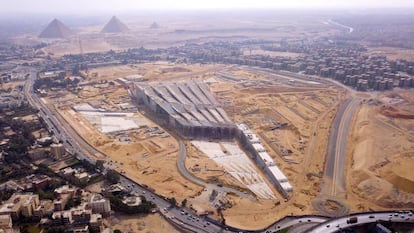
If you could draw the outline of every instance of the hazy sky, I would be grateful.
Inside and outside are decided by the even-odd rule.
[[[233,8],[243,8],[247,9],[252,8],[356,8],[375,8],[392,7],[396,8],[405,7],[414,7],[414,0],[0,0],[0,13],[16,13],[20,12],[24,13],[28,12],[35,13],[92,13],[132,11],[139,10],[158,9],[162,10],[169,9],[209,9],[222,8],[226,9]]]

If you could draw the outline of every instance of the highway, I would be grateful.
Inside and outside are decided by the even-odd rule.
[[[146,199],[155,203],[160,210],[160,213],[169,221],[173,223],[178,227],[188,232],[239,232],[239,230],[235,229],[227,231],[222,230],[228,227],[219,225],[208,219],[200,217],[183,208],[180,209],[176,207],[172,208],[170,207],[170,203],[162,197],[157,195],[148,189],[122,175],[121,176],[121,182],[124,186],[129,188],[131,192],[136,192],[137,194],[145,196]],[[24,89],[24,93],[28,101],[34,108],[39,109],[39,116],[44,120],[47,125],[49,130],[53,133],[54,137],[61,140],[68,152],[74,155],[79,159],[84,159],[95,165],[96,161],[89,156],[85,149],[85,148],[92,147],[79,138],[75,132],[69,134],[66,130],[72,130],[70,126],[62,127],[61,122],[56,119],[57,114],[54,114],[38,97],[34,92],[33,87],[34,82],[37,76],[37,71],[33,69],[25,83]],[[185,144],[180,140],[180,153],[185,157]],[[105,174],[110,165],[104,164],[105,168],[103,172]]]
[[[374,223],[380,221],[389,222],[387,221],[395,222],[410,223],[414,223],[413,211],[390,211],[388,212],[373,212],[354,214],[347,216],[342,217],[329,220],[314,227],[309,230],[308,229],[308,233],[331,233],[339,231],[339,230],[368,223]],[[352,223],[347,222],[351,217],[356,217],[358,222]]]
[[[31,71],[29,76],[25,84],[24,89],[24,93],[29,103],[35,108],[39,110],[38,115],[44,120],[47,125],[50,132],[53,132],[53,136],[64,144],[66,150],[71,154],[76,154],[79,159],[86,160],[95,165],[95,160],[91,159],[89,156],[85,155],[84,150],[80,149],[81,148],[78,144],[78,142],[82,142],[84,140],[79,140],[79,137],[77,137],[78,141],[73,140],[73,138],[67,133],[66,128],[62,127],[60,122],[56,118],[56,114],[49,109],[40,99],[34,92],[33,85],[37,75],[37,71]],[[67,128],[71,129],[70,127]]]
[[[345,193],[346,184],[345,183],[345,175],[346,153],[347,137],[348,139],[349,130],[354,113],[360,103],[360,99],[356,98],[350,98],[345,101],[339,108],[334,120],[329,137],[327,156],[326,160],[325,175],[325,179],[328,179],[328,181],[322,189],[322,193],[334,197],[344,197]]]
[[[120,183],[125,187],[132,193],[143,196],[148,200],[156,204],[159,209],[160,214],[164,216],[167,220],[174,223],[179,227],[185,228],[187,230],[195,232],[222,232],[221,226],[212,223],[207,219],[193,214],[188,210],[184,208],[173,207],[170,202],[163,198],[151,192],[147,189],[137,184],[128,178],[122,177]]]
[[[309,216],[286,218],[282,219],[262,230],[250,231],[235,228],[218,223],[208,217],[201,217],[196,215],[186,208],[173,207],[164,197],[159,196],[153,192],[126,177],[121,175],[121,183],[130,191],[138,195],[143,195],[146,199],[155,203],[159,209],[160,214],[166,219],[184,232],[205,232],[209,233],[220,232],[273,232],[297,225],[306,225],[313,228],[309,231],[315,233],[332,232],[349,227],[380,220],[384,221],[403,222],[413,222],[412,212],[403,214],[393,211],[389,212],[371,213],[364,213],[353,215],[358,217],[358,223],[353,224],[349,224],[345,221],[350,217],[344,217],[328,220],[326,218],[317,216]],[[68,130],[72,128],[66,124],[66,130],[61,124],[56,117],[58,114],[54,114],[38,97],[33,90],[33,84],[37,74],[35,70],[31,70],[29,78],[26,81],[24,88],[24,93],[29,103],[35,108],[39,109],[39,116],[43,118],[47,125],[49,130],[53,133],[55,137],[63,142],[67,151],[76,155],[78,159],[84,159],[94,164],[97,162],[89,156],[85,149],[91,145],[82,144],[82,140],[77,136],[76,132],[68,133]],[[186,155],[186,150],[184,142],[181,139],[177,138],[180,148],[177,166],[182,174],[188,179],[203,186],[226,192],[234,192],[240,195],[247,195],[236,190],[207,183],[195,177],[187,171],[184,163]],[[346,138],[353,113],[359,104],[359,99],[353,99],[345,102],[338,114],[342,116],[335,127],[339,131],[335,134],[337,139],[341,135]],[[334,154],[330,176],[333,178],[340,179],[342,175],[335,175],[334,171],[344,162],[346,140],[339,140],[345,143],[345,144],[339,144],[335,143],[335,147],[340,147],[340,152]],[[109,168],[109,164],[104,164],[105,168],[103,174]],[[316,223],[316,226],[309,223]],[[296,229],[304,229],[300,227]]]
[[[330,19],[327,23],[331,24],[347,29],[349,33],[352,33],[354,30],[355,29],[349,26],[347,26],[337,22]]]
[[[314,223],[319,224],[325,222],[329,220],[330,219],[326,217],[316,216],[305,216],[301,217],[287,217],[278,221],[275,223],[266,228],[263,232],[273,232],[281,230],[298,225],[304,224],[307,223]]]

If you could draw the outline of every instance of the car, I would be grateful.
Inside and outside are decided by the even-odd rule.
[[[329,224],[325,226],[328,228],[331,226]]]
[[[374,215],[370,215],[369,218],[371,219],[376,217]]]
[[[183,211],[181,211],[181,215],[184,215],[186,213]]]

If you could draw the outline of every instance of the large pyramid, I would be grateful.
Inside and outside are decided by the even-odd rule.
[[[39,37],[42,38],[66,38],[73,34],[74,34],[71,30],[60,21],[58,19],[54,19],[40,34]]]
[[[115,16],[113,16],[110,20],[104,27],[101,32],[104,33],[117,33],[124,32],[129,30],[127,26],[123,23]]]

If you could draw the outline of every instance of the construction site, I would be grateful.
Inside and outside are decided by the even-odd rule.
[[[401,208],[413,208],[414,198],[413,182],[414,180],[413,174],[410,170],[414,164],[414,136],[412,131],[414,124],[414,114],[413,110],[414,98],[413,92],[402,90],[403,91],[386,93],[375,96],[377,98],[367,98],[365,102],[357,113],[352,134],[351,144],[348,150],[348,165],[349,169],[348,176],[349,185],[351,192],[351,197],[359,200],[361,209],[365,210],[374,206],[378,209]]]
[[[313,78],[304,79],[287,73],[278,73],[245,67],[217,65],[179,65],[167,63],[147,64],[94,68],[83,74],[87,77],[77,94],[63,90],[48,93],[42,100],[54,108],[66,124],[74,129],[78,135],[100,152],[92,155],[109,163],[113,168],[132,179],[153,189],[157,193],[166,197],[174,197],[179,202],[187,200],[187,205],[199,214],[208,214],[218,219],[224,217],[227,224],[247,229],[255,229],[269,225],[276,219],[288,215],[319,214],[310,203],[319,196],[324,182],[324,166],[331,126],[340,105],[349,94],[346,90],[323,79]],[[396,208],[412,203],[411,190],[395,191],[413,180],[407,168],[412,164],[412,138],[404,142],[400,138],[412,135],[407,131],[412,123],[409,104],[414,102],[410,92],[403,95],[380,95],[370,100],[368,95],[361,95],[367,98],[352,121],[352,134],[347,151],[347,196],[342,201],[350,211],[368,210],[372,205],[380,209],[391,205]],[[383,161],[365,158],[367,146],[372,139],[363,140],[364,133],[383,129],[373,124],[384,120],[387,124],[382,132],[392,135],[401,145],[398,149],[377,151],[371,155],[394,153]],[[179,171],[177,163],[180,155],[180,140],[184,140],[186,154],[184,164],[191,175],[213,186],[204,187],[190,180]],[[222,192],[221,187],[236,190],[233,192]],[[408,172],[394,173],[397,168]],[[222,216],[216,211],[219,206],[222,210]],[[383,141],[383,146],[390,147],[388,142]],[[398,133],[391,133],[398,126]],[[349,174],[362,174],[357,177]]]

